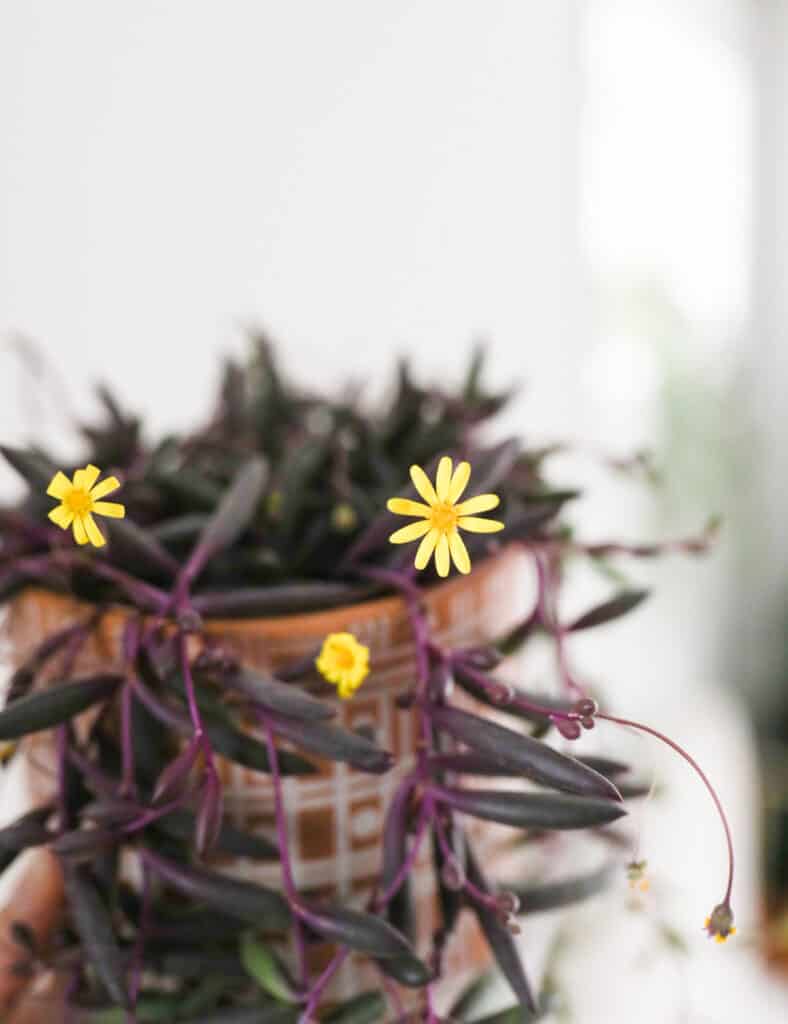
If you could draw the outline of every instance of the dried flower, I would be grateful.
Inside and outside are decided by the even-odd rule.
[[[99,500],[120,488],[120,482],[113,475],[97,484],[101,471],[95,466],[90,464],[83,469],[76,470],[72,481],[61,471],[57,472],[47,488],[47,494],[61,503],[49,512],[49,519],[64,530],[72,527],[74,538],[80,546],[89,543],[101,548],[106,542],[93,517],[93,513],[114,518],[123,518],[125,514],[124,504]]]
[[[706,919],[704,927],[709,937],[714,937],[717,943],[723,943],[731,936],[736,934],[736,929],[733,925],[734,916],[731,907],[727,901],[716,906],[713,910],[710,916]]]
[[[650,888],[650,881],[646,874],[647,862],[645,859],[638,861],[631,861],[627,866],[627,874],[630,890],[638,889],[645,894]]]
[[[452,472],[452,459],[444,455],[439,462],[434,488],[422,468],[414,464],[410,469],[411,479],[418,492],[427,504],[400,498],[389,499],[387,506],[391,512],[400,515],[421,517],[422,521],[410,524],[394,532],[389,538],[390,542],[400,544],[422,538],[414,560],[417,570],[425,569],[434,551],[436,568],[439,576],[448,577],[451,560],[461,573],[468,574],[471,568],[468,551],[459,533],[459,529],[480,533],[496,532],[504,528],[503,522],[476,517],[476,513],[490,511],[499,505],[499,497],[494,494],[482,494],[458,504],[458,500],[467,486],[471,473],[469,462],[460,462]]]
[[[342,699],[351,698],[369,673],[369,648],[362,644],[349,632],[329,633],[324,642],[320,653],[315,663],[318,670],[326,680],[337,686],[338,695]]]

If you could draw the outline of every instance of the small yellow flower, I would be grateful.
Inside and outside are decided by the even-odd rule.
[[[338,695],[342,699],[349,699],[361,685],[369,672],[369,648],[357,641],[353,634],[345,632],[328,634],[324,642],[320,653],[315,663],[317,668],[326,680],[337,686]]]
[[[64,530],[72,527],[75,540],[80,546],[90,543],[97,547],[104,547],[105,539],[94,520],[93,514],[122,519],[125,515],[125,508],[123,504],[99,500],[120,488],[120,482],[113,476],[97,483],[101,471],[92,464],[76,471],[71,481],[63,472],[56,473],[49,485],[47,494],[61,502],[49,514],[49,519]]]
[[[731,936],[736,935],[736,929],[733,925],[733,913],[728,903],[725,902],[716,906],[713,910],[711,915],[706,919],[704,927],[709,937],[714,937],[717,943],[724,943]]]
[[[434,487],[420,466],[411,465],[410,474],[414,485],[426,504],[402,498],[393,498],[388,501],[387,508],[395,514],[421,517],[422,521],[413,523],[394,532],[388,539],[395,544],[405,543],[422,538],[415,559],[415,567],[419,570],[425,569],[434,551],[436,568],[439,576],[446,577],[449,573],[451,559],[460,573],[467,574],[471,569],[469,554],[459,532],[460,529],[478,533],[492,533],[503,529],[505,524],[496,520],[481,518],[475,514],[495,509],[500,502],[496,494],[481,494],[457,504],[467,485],[472,471],[469,462],[460,462],[452,473],[452,459],[444,455],[439,463]]]

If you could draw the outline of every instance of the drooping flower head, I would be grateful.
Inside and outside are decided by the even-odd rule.
[[[732,909],[727,902],[723,902],[715,907],[710,916],[706,919],[704,927],[709,937],[714,937],[717,943],[724,943],[731,936],[736,935],[736,929],[733,925],[734,918]]]
[[[47,494],[61,503],[49,512],[49,519],[64,530],[72,527],[74,538],[79,545],[91,544],[101,548],[106,542],[94,519],[94,514],[122,519],[125,515],[124,504],[100,500],[120,488],[120,483],[114,475],[98,483],[101,472],[95,465],[89,465],[84,468],[76,470],[71,481],[63,472],[56,473],[47,489]]]
[[[350,632],[331,633],[326,637],[319,655],[315,663],[318,670],[325,679],[337,687],[338,695],[342,700],[351,698],[369,673],[369,648],[359,642]]]
[[[434,487],[420,466],[411,465],[410,473],[414,486],[426,504],[402,498],[393,498],[388,501],[387,508],[394,514],[419,517],[420,521],[408,525],[394,532],[388,539],[395,544],[405,543],[422,538],[415,559],[415,568],[423,571],[434,552],[437,574],[442,577],[448,576],[451,560],[461,573],[466,574],[471,570],[470,557],[459,530],[480,533],[491,533],[504,529],[504,524],[499,521],[478,517],[477,513],[489,511],[499,506],[499,497],[494,494],[484,494],[459,502],[472,474],[469,462],[460,462],[452,472],[452,459],[444,455],[439,463]]]

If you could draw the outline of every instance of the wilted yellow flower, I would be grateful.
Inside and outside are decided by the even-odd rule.
[[[341,699],[347,699],[353,696],[369,673],[369,648],[359,642],[350,632],[330,633],[324,641],[320,654],[314,663],[325,679],[337,687],[338,695]]]
[[[49,513],[49,519],[64,530],[72,527],[75,540],[80,546],[90,543],[97,547],[104,547],[105,539],[94,520],[94,514],[117,518],[125,517],[125,508],[123,504],[99,500],[120,488],[120,482],[113,476],[97,483],[101,470],[89,464],[83,469],[76,470],[72,481],[62,472],[56,473],[47,490],[48,495],[59,500],[60,504]]]
[[[630,889],[638,889],[645,894],[650,888],[650,881],[646,874],[647,861],[642,860],[640,861],[632,861],[627,866],[627,873]]]
[[[733,913],[729,904],[725,902],[716,906],[713,910],[711,915],[706,919],[704,927],[709,937],[714,937],[717,943],[724,943],[731,936],[736,935],[736,929],[733,925]]]
[[[471,569],[469,554],[458,530],[481,533],[491,533],[504,529],[504,524],[499,521],[477,517],[477,513],[489,511],[499,506],[499,497],[494,494],[481,494],[458,504],[458,500],[467,486],[471,473],[469,462],[460,462],[452,473],[452,459],[444,455],[439,463],[434,487],[420,466],[411,465],[410,474],[414,485],[426,504],[402,498],[393,498],[388,501],[387,508],[395,514],[420,517],[421,521],[410,524],[394,532],[389,538],[390,542],[400,544],[422,538],[414,560],[417,570],[425,569],[434,551],[436,569],[440,577],[448,577],[451,560],[461,573],[468,574]]]

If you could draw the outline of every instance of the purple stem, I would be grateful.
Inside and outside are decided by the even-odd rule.
[[[347,947],[343,947],[335,955],[313,985],[308,995],[307,1001],[303,1012],[299,1019],[299,1024],[312,1024],[316,1021],[315,1012],[318,1006],[323,992],[336,973],[341,967],[349,955],[350,951]]]
[[[521,695],[501,681],[487,675],[466,662],[462,660],[462,670],[464,674],[470,677],[479,688],[484,690],[491,702],[503,709],[507,707],[515,707],[529,713],[549,718],[557,718],[568,720],[579,721],[582,717],[578,712],[565,710],[540,704]]]
[[[710,795],[718,813],[723,826],[727,846],[728,860],[728,877],[725,895],[723,902],[729,904],[734,877],[735,861],[733,842],[729,823],[719,796],[704,771],[691,755],[677,743],[656,729],[637,722],[602,713],[597,713],[598,718],[605,720],[649,734],[664,743],[687,762],[693,769],[702,781]]]
[[[278,762],[278,755],[274,740],[274,736],[269,717],[263,711],[258,711],[258,717],[264,733],[274,794],[277,837],[281,860],[283,884],[286,895],[294,914],[294,936],[301,982],[305,989],[309,987],[309,970],[305,936],[300,913],[300,905],[293,875],[290,857],[288,831],[283,799],[281,779]]]

